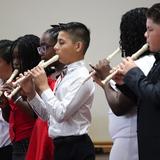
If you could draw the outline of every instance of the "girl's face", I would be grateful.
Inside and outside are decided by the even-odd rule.
[[[50,40],[50,34],[48,33],[44,33],[41,38],[40,41],[40,46],[38,50],[40,55],[41,55],[41,59],[46,61],[50,59],[51,58],[56,55],[54,48],[54,47],[56,43],[56,40],[54,44],[54,42]],[[58,71],[60,69],[63,68],[64,65],[62,64],[58,61],[54,62],[53,64],[51,64],[51,66],[53,65]]]
[[[12,56],[13,60],[13,67],[14,69],[18,69],[20,72],[22,69],[22,67],[21,62],[22,64],[21,60],[18,49],[18,46],[16,46],[13,50]]]
[[[50,41],[50,34],[48,33],[44,33],[41,38],[40,41],[40,47],[38,47],[38,51],[41,56],[42,61],[43,60],[47,60],[54,56],[55,54],[54,46],[53,42]]]
[[[146,25],[147,29],[147,30],[145,34],[146,39],[147,37],[147,42],[149,45],[150,51],[153,52],[159,52],[160,50],[160,24],[155,23],[152,19],[148,18],[147,19]]]
[[[12,68],[11,64],[8,64],[1,56],[0,58],[0,79],[4,80],[5,81],[9,78],[12,72]]]

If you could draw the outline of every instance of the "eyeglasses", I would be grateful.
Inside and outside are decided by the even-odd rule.
[[[50,47],[54,47],[54,45],[44,44],[46,45],[43,45],[39,47],[37,47],[37,50],[40,55],[45,54],[48,48],[49,50]]]

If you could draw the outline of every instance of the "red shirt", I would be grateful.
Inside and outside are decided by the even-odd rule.
[[[32,131],[33,128],[35,123],[35,119],[30,116],[27,114],[13,103],[13,100],[10,100],[10,103],[9,101],[11,108],[9,120],[9,128],[10,136],[12,141],[19,141],[23,139],[30,138]]]

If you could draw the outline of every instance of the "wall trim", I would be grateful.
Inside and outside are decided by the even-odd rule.
[[[103,153],[108,153],[106,154],[110,153],[111,148],[113,144],[111,141],[104,142],[100,142],[96,141],[98,142],[93,142],[94,144],[95,150],[102,150]]]

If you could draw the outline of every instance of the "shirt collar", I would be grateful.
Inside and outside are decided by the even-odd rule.
[[[84,60],[79,60],[81,61],[77,61],[71,64],[67,65],[67,72],[69,72],[81,66],[84,66]]]

